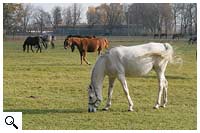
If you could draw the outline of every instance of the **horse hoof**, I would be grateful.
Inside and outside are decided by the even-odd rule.
[[[108,111],[108,108],[104,108],[101,110],[105,111]]]
[[[159,106],[154,106],[153,109],[159,109]]]
[[[163,108],[164,108],[167,106],[165,105],[160,106]]]
[[[96,112],[97,111],[96,108],[92,108],[94,109],[91,111]]]
[[[135,111],[132,109],[127,110],[130,112],[131,112]]]
[[[88,112],[96,112],[97,111],[96,108],[88,108]]]

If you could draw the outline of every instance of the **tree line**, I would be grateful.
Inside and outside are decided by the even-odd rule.
[[[35,7],[31,4],[27,4],[3,3],[3,18],[4,34],[8,34],[12,33],[21,32],[25,33],[31,31],[37,31],[42,32],[50,28],[55,29],[62,25],[76,28],[77,25],[81,25],[81,19],[84,14],[87,18],[87,23],[88,27],[92,28],[96,25],[101,25],[112,33],[112,29],[123,24],[128,26],[127,30],[134,33],[134,35],[138,35],[141,31],[141,30],[148,34],[159,34],[164,33],[169,34],[173,34],[177,33],[182,34],[189,34],[189,35],[197,33],[197,3],[175,3],[171,4],[167,3],[134,3],[130,4],[108,3],[101,4],[98,6],[89,6],[85,15],[83,9],[81,8],[81,4],[71,4],[71,6],[61,7],[56,5],[52,10],[48,12],[43,9],[39,7]]]
[[[157,34],[163,33],[170,34],[168,33],[190,34],[196,34],[197,32],[197,4],[193,3],[175,3],[171,4],[167,3],[155,3],[144,3],[124,4],[112,3],[110,4],[101,4],[100,6],[94,7],[89,7],[87,12],[88,24],[92,26],[96,24],[104,25],[108,29],[112,30],[112,27],[119,25],[128,25],[128,29],[134,30],[135,35],[137,35],[141,29],[147,33],[159,33]],[[179,29],[176,29],[178,25]]]
[[[73,4],[63,9],[59,6],[55,6],[52,10],[48,12],[43,9],[44,8],[38,7],[34,7],[33,5],[29,4],[20,4],[8,3],[4,3],[3,6],[3,20],[4,34],[8,34],[16,32],[29,32],[30,30],[34,31],[38,31],[42,33],[44,31],[50,28],[55,29],[60,25],[62,24],[75,26],[80,23],[81,15],[81,5],[79,4]]]

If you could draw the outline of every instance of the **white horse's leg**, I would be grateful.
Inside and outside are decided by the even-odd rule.
[[[162,92],[163,93],[164,93],[163,97],[164,103],[163,107],[165,107],[167,103],[167,89],[168,83],[165,77],[164,73],[168,62],[164,62],[161,66],[158,66],[154,68],[156,72],[157,73],[159,86],[158,97],[155,105],[154,108],[158,109],[161,105]]]
[[[129,92],[126,80],[124,75],[119,75],[118,78],[122,86],[126,96],[127,96],[128,101],[129,105],[129,107],[128,111],[133,111],[133,103],[129,94]]]
[[[158,80],[159,84],[159,88],[157,101],[155,106],[153,107],[157,109],[160,107],[161,103],[161,99],[163,91],[163,83],[164,79],[161,77],[160,76]]]
[[[162,106],[163,107],[165,108],[167,104],[168,100],[167,99],[167,92],[168,86],[168,82],[165,78],[164,86],[163,95],[163,102],[164,102]]]
[[[106,105],[103,109],[104,110],[108,110],[109,109],[111,105],[111,101],[113,90],[114,80],[115,82],[115,77],[113,78],[114,77],[109,77],[109,84],[108,93],[108,97]]]

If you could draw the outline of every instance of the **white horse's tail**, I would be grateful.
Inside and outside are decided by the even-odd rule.
[[[161,43],[164,45],[165,49],[164,51],[158,52],[152,52],[139,57],[140,58],[148,57],[151,56],[155,56],[163,58],[165,60],[169,61],[169,63],[176,64],[182,64],[183,60],[182,62],[182,58],[174,56],[174,51],[172,46],[168,43]]]
[[[175,56],[173,48],[169,43],[164,43],[165,49],[166,47],[166,52],[165,52],[161,55],[169,61],[169,63],[176,64],[180,64],[178,65],[182,66],[183,62],[182,58],[177,56]]]
[[[167,60],[171,63],[173,63],[173,59],[174,51],[172,46],[168,43],[163,43],[163,44],[165,47],[166,51],[162,52],[161,55],[163,58]]]
[[[165,49],[166,50],[158,51],[153,51],[148,53],[141,56],[139,56],[139,58],[143,58],[152,56],[156,56],[164,59],[170,61],[168,62],[172,62],[173,58],[174,51],[173,50],[172,46],[168,43],[161,43],[164,45]]]

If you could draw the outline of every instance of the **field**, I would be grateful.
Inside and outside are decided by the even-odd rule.
[[[128,130],[145,129],[147,130],[152,129],[159,130],[164,129],[177,130],[175,129],[193,130],[197,129],[197,74],[196,51],[196,45],[188,46],[186,40],[164,40],[171,43],[175,50],[177,56],[183,58],[183,64],[169,64],[167,68],[166,75],[169,83],[168,96],[168,107],[157,110],[153,109],[154,104],[156,100],[158,88],[156,75],[153,71],[145,77],[137,78],[127,78],[130,94],[135,106],[135,112],[127,112],[128,104],[119,81],[115,82],[111,109],[106,112],[101,110],[106,102],[107,96],[108,80],[106,76],[103,87],[103,100],[97,113],[87,113],[88,102],[87,89],[90,82],[90,73],[97,57],[97,53],[90,53],[87,55],[89,62],[93,64],[89,66],[85,64],[80,65],[80,58],[77,48],[73,54],[70,49],[64,51],[63,44],[63,39],[56,40],[56,48],[46,50],[41,53],[22,53],[22,44],[23,40],[8,40],[4,41],[3,48],[4,52],[3,59],[3,90],[4,102],[3,100],[4,111],[10,111],[23,112],[23,130],[47,129],[58,130],[70,130],[78,129],[82,130],[89,129],[130,129]],[[148,38],[114,37],[109,37],[111,46],[128,45],[132,45],[144,43],[151,41],[160,41]]]

